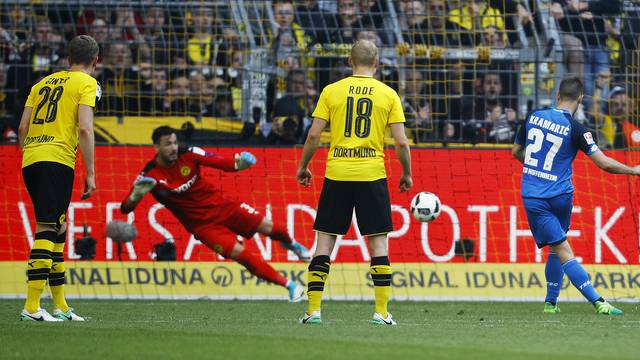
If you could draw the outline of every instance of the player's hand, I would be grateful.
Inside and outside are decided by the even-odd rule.
[[[639,176],[640,176],[640,165],[638,165],[633,167],[634,173],[634,175]]]
[[[308,168],[299,168],[297,172],[296,177],[297,181],[302,185],[308,188],[311,184],[312,175]]]
[[[399,189],[401,193],[408,191],[413,185],[412,177],[409,175],[404,175],[400,178]]]
[[[150,191],[156,186],[157,182],[154,178],[148,177],[141,177],[135,181],[134,185],[133,190],[130,196],[130,200],[134,202],[138,202],[144,195]]]
[[[95,176],[94,174],[88,174],[85,178],[85,186],[84,191],[81,197],[81,200],[85,200],[89,198],[96,189]]]
[[[256,159],[254,155],[249,152],[242,152],[239,154],[235,154],[235,169],[239,171],[242,170],[246,169],[256,164]]]

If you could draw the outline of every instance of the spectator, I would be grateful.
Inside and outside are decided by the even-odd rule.
[[[131,50],[125,43],[109,43],[105,49],[104,59],[101,72],[98,73],[96,77],[100,82],[102,86],[104,100],[102,102],[105,112],[110,115],[124,115],[131,100],[130,94],[134,94],[138,87],[136,72],[132,68],[132,55]]]
[[[0,129],[2,136],[1,141],[15,142],[17,139],[17,135],[16,131],[17,127],[17,118],[15,115],[15,107],[13,103],[14,99],[14,94],[10,93],[6,87],[8,78],[8,67],[4,62],[0,61]]]
[[[512,144],[515,133],[516,121],[515,113],[512,111],[505,111],[504,107],[496,100],[487,102],[487,116],[483,131],[486,136],[486,142],[495,143]]]
[[[488,0],[489,6],[499,11],[504,17],[506,27],[507,37],[502,40],[506,45],[508,39],[508,43],[513,44],[517,44],[519,41],[519,37],[517,33],[518,23],[522,26],[527,36],[533,36],[533,31],[536,31],[533,27],[533,16],[522,3],[529,0]]]
[[[236,119],[237,115],[233,108],[233,98],[231,93],[228,88],[222,87],[217,87],[216,92],[214,107],[214,113],[213,113],[215,117]]]
[[[60,57],[61,46],[63,45],[61,36],[55,31],[48,18],[44,17],[40,17],[35,21],[32,42],[32,46],[29,52],[28,62],[30,65],[30,76],[27,77],[30,81],[51,72],[51,67],[57,62]]]
[[[25,56],[24,52],[28,49],[28,45],[27,41],[30,37],[29,31],[32,27],[31,17],[27,16],[25,8],[19,4],[8,4],[0,6],[0,59],[12,62],[19,62]]]
[[[165,96],[163,105],[164,113],[169,115],[180,116],[189,115],[193,116],[201,112],[196,103],[191,99],[191,95],[188,76],[182,74],[178,74],[171,79],[170,84]]]
[[[111,40],[111,35],[109,25],[107,21],[103,18],[95,17],[91,23],[88,33],[91,36],[95,39],[99,46],[99,54],[104,55],[105,45]]]
[[[275,60],[279,70],[276,80],[277,92],[280,93],[286,89],[284,83],[288,70],[292,68],[291,64],[297,63],[297,67],[302,66],[308,69],[314,68],[315,60],[310,57],[302,57],[301,52],[307,50],[310,39],[299,24],[295,23],[293,2],[289,0],[279,0],[273,3],[273,9],[277,26],[275,37],[272,39],[270,47],[275,55]]]
[[[552,16],[557,20],[561,30],[565,33],[562,37],[564,47],[570,49],[567,55],[569,59],[569,71],[584,77],[585,97],[584,105],[587,109],[591,108],[589,101],[594,92],[595,77],[601,72],[610,72],[609,65],[609,52],[606,46],[607,33],[606,32],[604,15],[618,15],[621,10],[620,0],[593,0],[589,1],[571,0],[553,0],[551,11]],[[577,38],[581,43],[580,45],[572,37]],[[584,63],[584,69],[577,64]],[[607,96],[606,91],[603,96]]]
[[[281,144],[298,144],[303,143],[305,131],[311,123],[311,113],[314,111],[317,94],[312,80],[308,79],[306,73],[301,70],[292,70],[287,77],[287,92],[283,97],[277,100],[274,106],[273,116],[270,120],[270,124],[271,128],[266,140],[268,143]]]
[[[500,11],[492,7],[484,0],[463,0],[460,8],[455,8],[449,12],[449,21],[458,25],[464,35],[462,38],[464,42],[460,45],[467,46],[476,46],[481,44],[481,35],[488,27],[493,27],[499,32],[502,37],[507,36],[504,34],[505,28]],[[470,39],[473,43],[467,43]]]
[[[444,0],[428,0],[425,6],[425,1],[414,0],[404,2],[403,8],[405,12],[402,17],[406,18],[407,28],[403,37],[406,42],[414,45],[418,44],[434,46],[457,46],[460,42],[460,32],[458,26],[447,19],[447,15],[446,4]],[[424,8],[428,4],[428,9]]]
[[[216,37],[217,32],[214,23],[214,14],[212,7],[201,6],[193,10],[191,21],[192,31],[192,35],[187,42],[186,51],[186,58],[188,64],[202,71],[206,75],[211,74],[212,66],[225,66],[227,62],[226,56],[230,46],[224,42],[222,38],[218,39]]]
[[[136,95],[129,97],[127,112],[131,114],[146,116],[151,116],[157,114],[162,108],[162,101],[163,97],[158,95],[154,86],[154,77],[156,72],[161,73],[164,78],[165,84],[159,93],[163,94],[166,89],[166,76],[163,71],[158,71],[154,70],[150,59],[143,59],[137,66],[133,66],[132,69],[137,87]]]
[[[606,115],[600,112],[602,99],[599,87],[603,87],[601,78],[597,83],[599,86],[594,92],[592,108],[596,126],[599,134],[599,145],[606,148],[625,149],[636,149],[640,148],[640,130],[637,125],[638,124],[637,105],[634,100],[629,97],[625,88],[621,86],[612,87],[609,96],[608,111]]]
[[[299,1],[299,4],[296,8],[296,21],[307,33],[311,38],[310,42],[324,44],[329,42],[329,32],[337,29],[336,17],[320,8],[317,0],[306,0],[304,1]]]
[[[484,74],[481,79],[479,92],[475,97],[467,96],[462,105],[463,111],[462,115],[463,119],[468,120],[474,119],[477,120],[486,120],[487,114],[490,110],[487,106],[488,102],[498,102],[503,108],[513,110],[514,107],[510,98],[503,93],[504,88],[501,76],[498,72],[491,71]]]
[[[356,32],[361,26],[362,15],[360,14],[357,2],[352,0],[338,0],[337,29],[331,33],[329,42],[343,44],[352,44],[355,40]]]
[[[177,45],[177,41],[174,37],[174,33],[165,31],[166,19],[164,10],[158,6],[150,6],[146,11],[143,20],[144,27],[142,33],[138,32],[137,27],[132,27],[133,32],[138,43],[139,56],[152,59],[153,62],[158,65],[168,65],[172,63],[173,57],[178,55],[174,50]]]

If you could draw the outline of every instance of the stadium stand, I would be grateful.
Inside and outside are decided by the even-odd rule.
[[[379,44],[382,63],[377,76],[398,91],[403,100],[412,141],[419,146],[461,146],[511,143],[517,126],[533,108],[551,105],[560,78],[569,72],[584,77],[588,96],[576,117],[601,133],[607,147],[624,147],[632,143],[618,140],[638,126],[638,105],[625,110],[625,120],[610,116],[609,102],[622,91],[633,106],[638,96],[638,14],[640,6],[634,1],[500,0],[406,0],[206,1],[118,2],[63,1],[29,2],[7,0],[0,7],[0,117],[4,141],[15,141],[15,130],[28,89],[42,75],[67,66],[63,46],[76,34],[91,34],[101,45],[101,60],[96,73],[105,93],[96,118],[98,140],[105,143],[148,144],[150,129],[161,122],[183,129],[193,143],[302,144],[317,96],[325,85],[349,73],[345,57],[351,44],[358,39],[371,39]]]

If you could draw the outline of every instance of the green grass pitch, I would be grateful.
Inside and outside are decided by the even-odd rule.
[[[75,300],[71,302],[79,314],[90,318],[86,323],[57,323],[51,324],[17,321],[23,300],[0,300],[0,359],[230,359],[479,359],[631,359],[640,359],[640,304],[618,304],[627,314],[616,318],[595,315],[591,306],[585,303],[561,304],[562,315],[543,315],[541,303],[459,302],[396,302],[389,305],[399,325],[395,327],[380,327],[369,324],[373,306],[371,302],[346,302],[326,301],[323,305],[323,326],[305,326],[298,324],[297,319],[303,313],[305,305],[271,301],[154,301],[150,300],[112,301]],[[46,300],[43,306],[52,307]]]

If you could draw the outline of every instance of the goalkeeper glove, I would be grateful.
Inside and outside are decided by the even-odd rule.
[[[132,202],[138,202],[143,196],[154,188],[157,183],[156,180],[150,177],[143,177],[136,180],[134,184],[133,190],[129,198]]]
[[[235,154],[235,169],[239,171],[239,170],[243,170],[248,168],[252,166],[256,163],[256,159],[254,155],[249,152],[242,152],[239,154]]]

